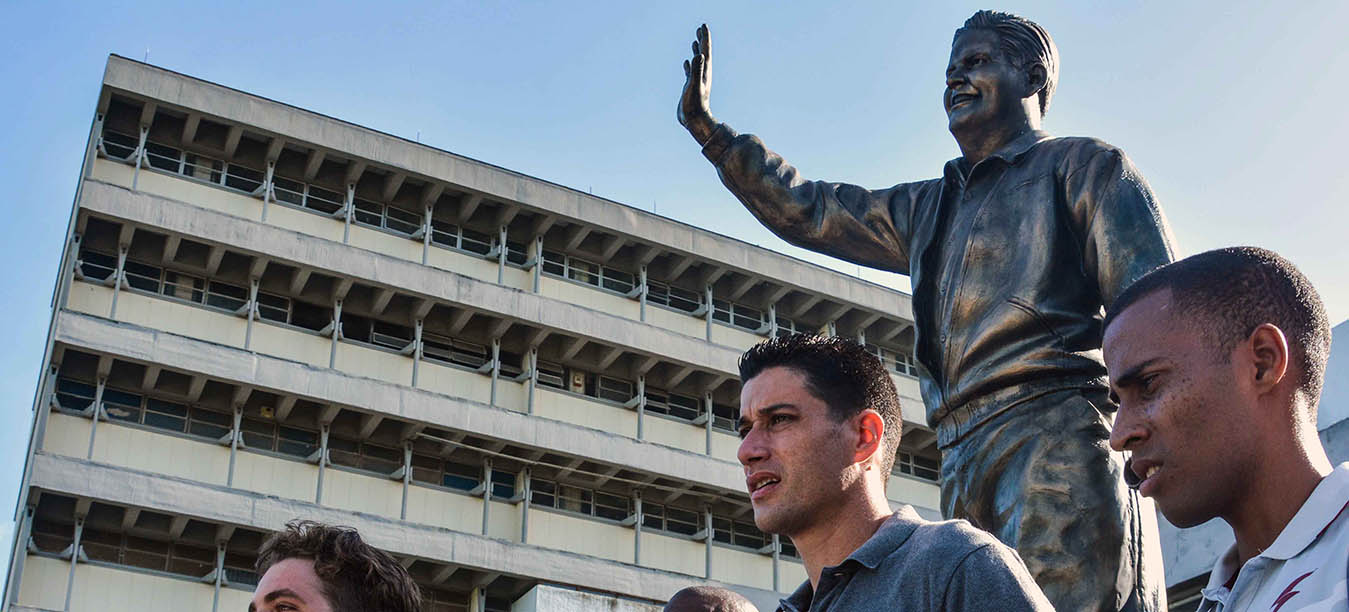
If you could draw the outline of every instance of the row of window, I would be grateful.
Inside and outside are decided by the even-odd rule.
[[[872,344],[866,344],[865,348],[879,359],[885,368],[900,374],[916,377],[918,376],[917,363],[912,353],[885,348]]]
[[[151,167],[253,194],[262,187],[263,173],[235,164],[210,159],[157,143],[147,142],[147,160]],[[637,277],[631,273],[551,250],[544,250],[543,273],[588,284],[622,295],[630,294],[637,285]],[[423,214],[361,198],[354,198],[354,222],[407,237],[414,235],[423,227]],[[331,215],[344,208],[345,196],[340,193],[297,180],[275,175],[273,179],[273,193],[277,201]],[[481,255],[490,253],[498,241],[495,237],[452,224],[433,220],[431,241],[437,245]],[[714,320],[757,333],[767,327],[768,315],[764,310],[722,300],[713,300]],[[696,312],[703,304],[704,294],[648,280],[648,302],[686,312]],[[115,132],[104,131],[104,147],[110,156],[126,160],[134,153],[137,138]],[[528,260],[527,247],[523,244],[507,242],[507,260],[521,266]],[[779,336],[806,330],[784,317],[776,317]]]
[[[232,414],[151,397],[125,390],[105,386],[102,398],[107,415],[112,419],[215,441],[224,438],[231,430]],[[531,481],[532,504],[618,521],[628,518],[632,510],[632,499],[622,495],[536,478]],[[318,432],[245,416],[240,422],[244,447],[307,459],[319,449]],[[403,449],[329,434],[328,458],[332,464],[386,476],[401,468],[404,460]],[[472,491],[482,484],[484,469],[480,463],[475,465],[414,452],[411,459],[413,481],[463,491]],[[652,503],[643,503],[643,525],[647,528],[691,536],[702,528],[701,514],[697,511]],[[752,524],[714,518],[714,540],[757,549],[765,545],[766,539]],[[69,410],[82,410],[90,406],[95,397],[97,387],[74,379],[62,377],[57,380],[56,395],[59,406]],[[517,478],[514,473],[493,469],[492,474],[492,497],[498,499],[511,499],[517,494]]]
[[[215,569],[217,551],[213,548],[187,542],[168,542],[121,533],[101,530],[87,525],[82,531],[80,545],[88,560],[151,570],[197,579],[204,577]],[[73,543],[73,526],[39,518],[33,522],[32,538],[39,551],[50,554],[60,554]],[[252,556],[227,550],[224,559],[225,576],[233,586],[255,586],[259,577],[253,572],[254,560]]]

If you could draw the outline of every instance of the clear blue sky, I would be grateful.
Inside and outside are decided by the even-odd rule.
[[[941,110],[942,76],[953,30],[980,5],[949,1],[920,6],[881,0],[843,3],[719,2],[590,2],[567,5],[531,2],[321,3],[240,1],[191,7],[170,2],[5,3],[0,28],[0,118],[0,183],[9,194],[0,231],[0,291],[11,331],[0,359],[0,535],[10,514],[49,317],[49,301],[80,162],[107,54],[119,54],[224,84],[600,195],[815,261],[828,261],[785,246],[755,222],[725,190],[673,116],[694,27],[707,21],[713,35],[713,111],[740,130],[756,133],[808,175],[876,187],[935,176],[956,151]],[[1339,157],[1349,140],[1342,104],[1349,98],[1349,51],[1342,44],[1349,2],[1277,3],[1008,2],[996,7],[1033,17],[1049,29],[1061,52],[1061,81],[1045,128],[1058,135],[1091,135],[1123,147],[1148,179],[1167,213],[1183,254],[1234,244],[1256,244],[1282,252],[1307,272],[1328,303],[1334,323],[1349,317],[1349,175]],[[862,276],[907,290],[905,279],[864,270]],[[826,263],[857,274],[855,266]]]

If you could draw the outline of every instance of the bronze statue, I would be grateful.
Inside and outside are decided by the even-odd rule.
[[[942,511],[946,517],[967,519],[1017,550],[1051,602],[1060,610],[1165,610],[1165,597],[1154,512],[1122,480],[1124,458],[1106,445],[1116,406],[1110,400],[1101,352],[1102,312],[1133,280],[1174,258],[1169,229],[1146,182],[1121,150],[1091,138],[1053,138],[1039,129],[1058,77],[1057,51],[1047,31],[1031,21],[1006,13],[979,11],[954,34],[943,102],[962,157],[946,163],[940,178],[874,190],[847,184],[807,180],[753,135],[740,135],[709,113],[709,34],[705,25],[698,30],[677,115],[731,191],[764,224],[788,242],[852,262],[911,276],[922,396],[942,454]]]

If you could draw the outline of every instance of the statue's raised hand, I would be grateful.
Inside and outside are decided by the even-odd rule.
[[[710,138],[716,126],[716,122],[711,115],[709,104],[710,81],[711,77],[709,33],[708,26],[704,24],[696,31],[696,38],[692,45],[693,56],[684,62],[686,81],[677,110],[677,119],[700,144],[705,144]]]

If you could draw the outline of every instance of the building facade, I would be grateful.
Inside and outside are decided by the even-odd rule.
[[[423,587],[431,610],[525,610],[564,597],[641,610],[696,582],[727,586],[768,608],[806,576],[791,544],[756,530],[736,455],[737,358],[748,346],[776,334],[815,331],[859,338],[882,358],[902,395],[905,431],[888,496],[936,518],[938,454],[924,420],[912,352],[912,313],[908,295],[627,206],[229,88],[115,56],[109,59],[87,146],[56,289],[3,606],[14,610],[244,609],[257,577],[250,569],[264,537],[297,516],[352,526],[402,562]]]

